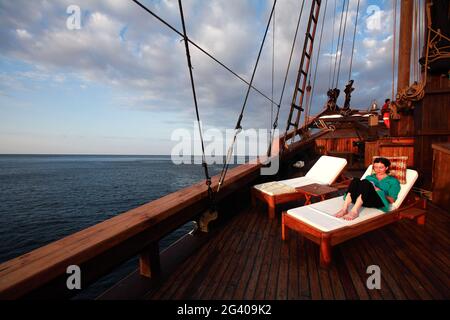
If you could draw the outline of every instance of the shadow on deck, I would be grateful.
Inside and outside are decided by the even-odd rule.
[[[227,223],[208,235],[188,236],[162,255],[162,264],[168,266],[160,281],[143,280],[136,272],[99,298],[133,298],[131,291],[138,292],[139,298],[150,299],[450,299],[450,238],[448,232],[450,228],[450,215],[430,204],[425,227],[417,225],[412,221],[403,220],[348,241],[333,249],[333,261],[329,270],[319,267],[319,247],[290,229],[286,243],[281,240],[280,218],[269,220],[264,209],[261,205],[256,208],[248,208],[237,214]],[[365,284],[370,275],[366,271],[369,265],[378,265],[381,271],[381,289],[369,290]],[[197,250],[191,254],[187,253],[188,242],[191,249],[193,244],[197,244]],[[176,259],[185,261],[173,266]]]

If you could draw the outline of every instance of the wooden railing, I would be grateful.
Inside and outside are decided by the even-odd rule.
[[[14,299],[22,297],[38,298],[49,297],[61,298],[73,296],[77,290],[68,290],[66,283],[68,277],[67,270],[68,266],[73,265],[80,267],[82,288],[98,279],[132,257],[139,255],[141,275],[151,277],[159,273],[159,239],[197,216],[208,207],[207,189],[203,181],[121,214],[115,217],[54,242],[11,260],[0,265],[0,299]],[[218,202],[231,193],[248,185],[259,176],[261,164],[244,164],[229,170],[220,192],[217,196]],[[213,189],[218,185],[218,175],[212,178]]]
[[[160,272],[159,249],[159,240],[166,235],[187,222],[194,219],[202,212],[208,208],[208,196],[205,182],[198,183],[170,194],[71,235],[13,259],[0,264],[0,299],[35,298],[63,298],[72,296],[80,292],[75,290],[68,290],[66,282],[68,277],[67,268],[73,264],[81,269],[81,287],[84,288],[115,269],[119,265],[135,256],[139,256],[140,275],[152,278]],[[265,159],[261,157],[258,163],[241,165],[229,170],[220,192],[216,196],[217,202],[236,191],[246,187],[258,178]],[[306,144],[301,140],[284,152],[281,159],[275,161],[290,161]],[[212,181],[213,190],[217,188],[219,176],[213,176]],[[278,145],[271,150],[278,152]],[[314,141],[315,136],[306,140]],[[283,141],[283,137],[278,137],[279,142]]]

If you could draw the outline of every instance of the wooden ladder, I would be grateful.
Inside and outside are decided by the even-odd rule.
[[[307,29],[304,40],[304,44],[295,88],[292,100],[291,107],[287,123],[286,131],[284,137],[285,137],[282,145],[283,149],[287,146],[287,140],[291,140],[291,144],[293,142],[296,135],[297,135],[301,113],[303,110],[303,101],[305,96],[309,70],[313,49],[314,40],[318,23],[321,1],[322,0],[312,0],[311,7]],[[292,127],[295,127],[294,134],[288,136],[288,132]]]

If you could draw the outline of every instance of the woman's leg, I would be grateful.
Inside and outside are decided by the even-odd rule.
[[[340,218],[344,216],[348,213],[348,207],[352,201],[351,194],[352,193],[348,192],[345,200],[344,203],[343,207],[339,210],[335,216],[335,217]]]
[[[351,211],[343,217],[343,219],[348,220],[352,220],[358,217],[360,208],[363,206],[363,202],[362,195],[359,195]]]
[[[357,198],[361,193],[361,180],[357,178],[353,178],[347,190],[348,194],[351,194],[351,202],[354,203],[356,202]]]
[[[365,207],[369,207],[378,208],[385,206],[384,205],[378,194],[375,190],[374,186],[367,180],[362,180],[361,187],[361,194],[363,202]]]
[[[361,180],[356,178],[354,178],[351,182],[347,190],[347,194],[343,207],[339,210],[335,216],[335,217],[340,218],[348,214],[348,208],[351,202],[355,203],[356,202],[358,197],[361,193]]]

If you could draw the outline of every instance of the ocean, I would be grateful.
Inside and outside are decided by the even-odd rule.
[[[205,179],[202,164],[173,164],[169,156],[126,156],[92,155],[0,155],[0,263],[16,257],[37,248],[115,216],[119,214]],[[104,277],[82,293],[78,298],[94,298],[136,268],[139,262],[136,257],[120,266],[114,273]],[[183,235],[192,230],[194,224],[188,223],[160,241],[160,249],[163,250]],[[222,168],[221,163],[208,166],[211,176],[218,174]]]

